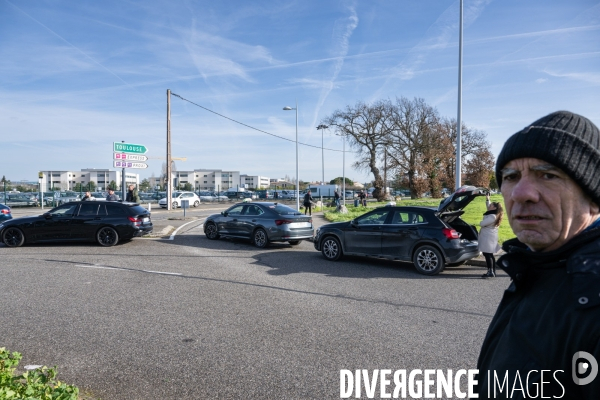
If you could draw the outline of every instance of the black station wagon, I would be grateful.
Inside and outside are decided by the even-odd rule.
[[[103,246],[115,246],[119,241],[123,241],[152,232],[153,227],[148,210],[138,204],[126,202],[88,201],[82,201],[65,203],[39,216],[16,218],[0,223],[0,239],[7,247],[18,247],[26,243],[62,241],[95,241]]]

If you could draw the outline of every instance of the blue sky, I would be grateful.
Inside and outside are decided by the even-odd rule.
[[[281,110],[298,102],[299,141],[316,147],[300,146],[300,179],[310,181],[322,179],[321,132],[315,128],[323,118],[358,101],[421,97],[443,116],[456,118],[457,110],[459,0],[340,1],[191,1],[165,0],[121,1],[0,0],[0,129],[0,174],[14,181],[36,179],[38,170],[74,170],[112,167],[112,142],[123,141],[148,146],[148,170],[136,170],[142,177],[159,176],[166,151],[166,89],[197,104],[261,130],[293,140],[285,141],[224,119],[176,97],[171,98],[172,155],[188,159],[175,163],[178,170],[214,168],[272,177],[295,176],[295,112]],[[562,108],[584,115],[600,126],[600,2],[588,0],[464,0],[463,122],[486,132],[496,156],[507,137],[542,116]],[[342,175],[342,152],[325,150],[325,180]],[[346,152],[346,176],[364,183],[372,178],[367,173],[351,169],[353,155]],[[324,131],[324,148],[342,150],[342,141],[331,132]]]

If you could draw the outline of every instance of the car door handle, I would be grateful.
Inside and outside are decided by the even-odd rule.
[[[95,217],[94,220],[100,220],[103,218],[99,217]]]
[[[254,219],[253,218],[252,222],[256,222],[258,220]]]
[[[231,220],[234,221],[234,222],[239,220],[236,219]]]

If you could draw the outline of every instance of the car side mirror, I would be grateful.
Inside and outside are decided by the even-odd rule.
[[[221,214],[226,217],[228,214],[226,211],[222,211]]]
[[[44,213],[43,216],[44,218],[49,219],[52,217],[50,213]]]
[[[358,225],[355,220],[351,220],[350,222],[351,226],[356,227]]]

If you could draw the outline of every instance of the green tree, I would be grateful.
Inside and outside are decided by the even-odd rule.
[[[344,180],[344,178],[342,177],[338,177],[330,181],[330,184],[334,184],[341,185]],[[347,187],[350,186],[354,186],[354,181],[347,177],[345,179],[345,183]]]
[[[149,191],[151,187],[150,183],[148,179],[143,179],[139,186],[140,191],[145,191],[143,192]]]

